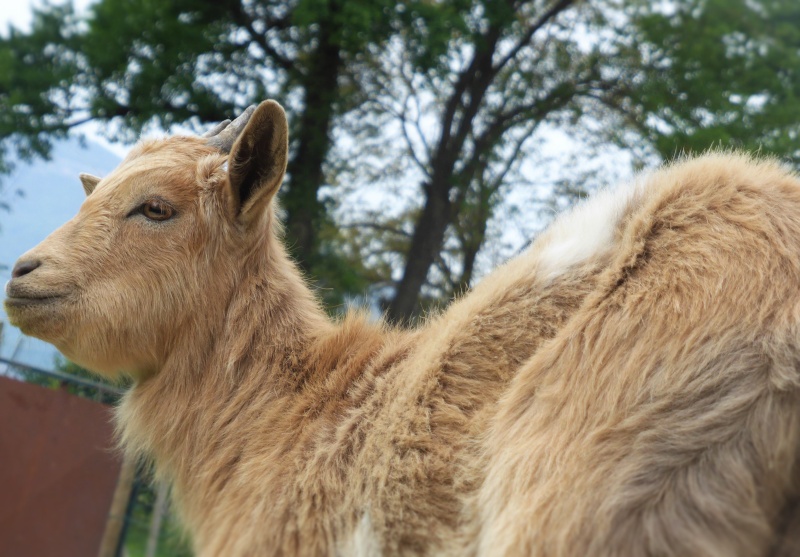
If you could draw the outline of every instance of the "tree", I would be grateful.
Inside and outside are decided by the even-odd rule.
[[[132,142],[148,125],[166,129],[179,122],[195,127],[220,121],[267,96],[281,99],[292,115],[293,141],[288,183],[281,195],[288,222],[288,243],[301,264],[326,286],[347,291],[362,285],[346,283],[357,275],[327,272],[329,268],[341,270],[336,254],[321,248],[318,241],[327,215],[317,193],[325,182],[323,168],[329,146],[333,118],[349,106],[341,100],[345,92],[352,93],[352,82],[342,88],[342,68],[349,58],[359,55],[369,45],[381,44],[397,24],[393,7],[386,1],[301,0],[296,2],[252,2],[233,0],[218,2],[128,0],[102,0],[94,5],[87,21],[77,19],[70,4],[36,10],[32,30],[28,35],[12,29],[8,37],[0,42],[0,146],[0,171],[7,170],[10,150],[24,159],[48,155],[52,140],[66,135],[69,130],[92,119],[107,123],[111,138]]]
[[[0,88],[0,133],[4,146],[25,156],[47,153],[48,142],[88,118],[108,122],[113,136],[130,139],[146,126],[218,121],[253,101],[267,96],[278,98],[290,109],[294,141],[287,188],[283,195],[290,246],[303,267],[331,293],[355,293],[374,283],[374,294],[385,299],[390,319],[409,322],[428,304],[448,298],[473,282],[480,258],[498,238],[510,189],[530,186],[536,179],[542,144],[558,129],[575,139],[583,161],[617,147],[635,162],[721,145],[763,149],[796,160],[798,72],[799,9],[792,0],[692,0],[656,3],[643,0],[452,0],[411,2],[318,0],[199,3],[188,0],[101,0],[86,23],[76,20],[69,8],[46,8],[38,14],[31,34],[12,32],[0,45]],[[346,192],[380,189],[382,201],[365,210]],[[557,176],[540,197],[543,204],[562,193],[581,196],[584,188],[560,188]]]
[[[633,153],[636,160],[703,150],[715,145],[762,149],[796,160],[797,104],[790,102],[800,87],[797,26],[798,7],[792,2],[700,0],[670,3],[612,0],[588,2],[559,0],[548,2],[473,2],[465,19],[465,28],[452,36],[446,53],[433,68],[418,62],[418,45],[401,34],[390,55],[379,59],[380,71],[367,70],[364,74],[373,78],[371,102],[363,108],[362,119],[391,115],[381,128],[397,130],[384,146],[403,144],[403,156],[415,163],[423,204],[411,206],[404,215],[415,223],[397,227],[397,216],[381,223],[373,213],[361,226],[393,237],[402,262],[395,293],[387,305],[389,318],[405,322],[418,311],[420,295],[427,287],[437,297],[449,296],[467,286],[473,277],[476,254],[483,248],[487,226],[509,183],[526,181],[516,172],[522,156],[534,161],[541,130],[565,129],[585,144],[587,158],[615,145]],[[398,268],[383,259],[380,265],[397,275]]]

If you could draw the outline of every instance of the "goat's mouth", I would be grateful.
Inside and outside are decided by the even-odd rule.
[[[6,285],[6,298],[4,303],[5,309],[13,325],[20,326],[22,323],[53,312],[55,306],[66,300],[67,294],[59,291],[35,289],[21,285],[13,280]]]
[[[43,304],[53,302],[65,297],[65,293],[41,288],[30,284],[20,283],[20,279],[13,279],[7,283],[5,288],[6,300],[6,305],[16,306],[33,305]]]
[[[36,306],[49,304],[63,299],[65,295],[57,294],[48,294],[46,295],[24,296],[10,296],[6,297],[5,302],[6,307],[17,308],[27,306]]]

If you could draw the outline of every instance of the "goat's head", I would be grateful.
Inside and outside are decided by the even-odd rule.
[[[52,343],[73,361],[110,377],[121,371],[137,375],[152,373],[162,364],[181,329],[212,318],[208,309],[227,300],[245,256],[264,241],[271,228],[271,201],[283,178],[287,159],[287,123],[283,109],[274,101],[265,101],[233,122],[224,122],[204,137],[177,137],[139,144],[107,178],[80,175],[87,197],[77,215],[20,258],[6,287],[6,310],[12,323],[28,334]]]

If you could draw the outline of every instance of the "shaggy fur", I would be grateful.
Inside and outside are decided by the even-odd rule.
[[[273,201],[286,163],[286,122],[281,108],[270,102],[261,104],[227,158],[195,138],[173,138],[141,145],[107,178],[81,177],[89,195],[78,215],[20,260],[40,264],[9,282],[7,312],[22,331],[52,342],[69,357],[107,376],[126,372],[137,380],[116,412],[124,449],[153,460],[158,478],[172,484],[175,502],[199,556],[310,555],[676,555],[767,555],[794,518],[787,502],[797,488],[800,445],[800,293],[800,181],[777,163],[715,153],[665,168],[622,190],[605,192],[560,218],[522,255],[494,272],[442,314],[414,330],[398,330],[354,312],[331,323],[282,247]],[[149,220],[137,209],[154,198],[171,204],[176,216],[161,223]]]

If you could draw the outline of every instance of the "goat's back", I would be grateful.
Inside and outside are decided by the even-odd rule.
[[[485,555],[764,555],[772,545],[779,516],[794,485],[800,440],[800,289],[800,182],[778,165],[730,155],[711,155],[670,167],[647,178],[626,196],[611,243],[612,259],[598,278],[597,286],[562,329],[520,368],[500,402],[484,448],[490,459],[478,502],[482,528],[478,548]]]

